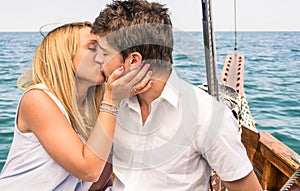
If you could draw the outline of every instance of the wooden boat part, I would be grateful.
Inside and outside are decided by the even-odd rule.
[[[221,83],[232,88],[236,90],[237,93],[243,97],[246,97],[243,84],[244,78],[244,56],[242,55],[238,55],[238,51],[234,51],[234,55],[228,55],[224,64],[221,76]]]
[[[261,132],[257,133],[243,126],[242,133],[242,141],[247,151],[248,156],[254,166],[254,170],[264,190],[274,191],[278,191],[299,167],[300,164],[293,160],[294,157],[299,157],[299,155],[270,134],[266,132]],[[300,180],[299,177],[293,186],[289,191],[300,191]]]

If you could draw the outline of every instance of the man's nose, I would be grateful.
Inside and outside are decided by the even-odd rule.
[[[100,64],[103,64],[103,56],[101,55],[101,51],[98,50],[95,58],[95,61]]]

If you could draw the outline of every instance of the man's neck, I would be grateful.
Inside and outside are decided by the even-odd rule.
[[[142,120],[143,124],[144,124],[151,111],[151,102],[158,98],[161,94],[162,93],[167,81],[170,76],[170,74],[168,74],[166,75],[157,77],[153,76],[154,79],[152,79],[154,82],[152,87],[146,92],[138,95],[137,97],[139,102],[142,118]]]

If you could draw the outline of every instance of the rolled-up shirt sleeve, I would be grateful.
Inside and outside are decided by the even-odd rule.
[[[220,178],[225,181],[232,181],[240,179],[248,175],[253,169],[253,167],[247,155],[246,150],[244,146],[241,141],[241,136],[238,130],[238,126],[237,121],[234,117],[229,109],[225,108],[223,117],[219,127],[217,127],[219,129],[215,133],[216,135],[210,140],[205,140],[208,141],[206,150],[202,154],[211,167],[213,169],[214,169]],[[210,119],[214,121],[214,118]],[[212,128],[217,128],[213,126],[212,126]]]

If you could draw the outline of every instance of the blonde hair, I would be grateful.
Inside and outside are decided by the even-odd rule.
[[[31,88],[40,83],[45,84],[51,92],[55,94],[62,104],[68,113],[73,129],[83,138],[87,140],[91,131],[94,126],[98,116],[98,109],[100,106],[103,95],[103,86],[99,85],[90,87],[87,95],[88,117],[80,113],[76,99],[77,98],[76,83],[76,76],[73,59],[77,49],[79,47],[80,29],[86,27],[90,27],[93,25],[89,22],[74,22],[59,27],[49,32],[37,48],[32,63],[32,70],[23,73],[19,78],[17,84],[20,89],[25,90]]]

